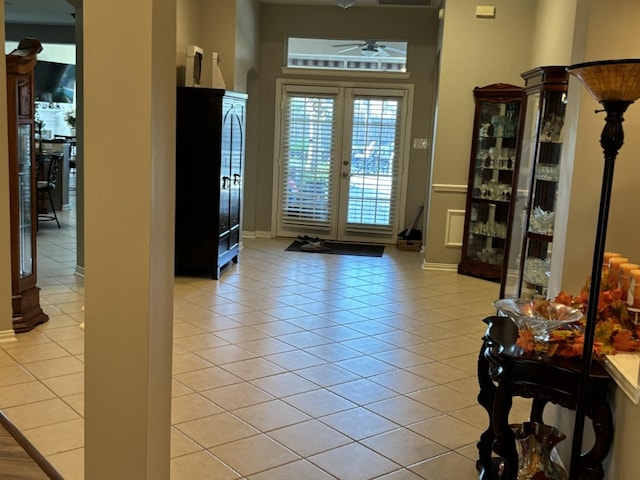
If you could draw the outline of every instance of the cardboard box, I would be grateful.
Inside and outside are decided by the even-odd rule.
[[[409,240],[397,239],[397,249],[404,251],[420,251],[422,244],[420,240]]]

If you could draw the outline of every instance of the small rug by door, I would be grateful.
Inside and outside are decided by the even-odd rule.
[[[303,250],[301,247],[307,243],[296,240],[284,250],[286,251],[290,251],[310,253],[318,253],[359,256],[378,257],[382,257],[384,252],[384,245],[373,245],[325,241],[321,244],[326,248],[318,249]]]

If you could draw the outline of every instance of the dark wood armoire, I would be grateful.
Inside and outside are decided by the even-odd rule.
[[[184,87],[178,87],[177,96],[175,261],[175,274],[180,275],[193,275],[208,274],[215,279],[219,278],[221,268],[231,262],[237,263],[241,234],[241,214],[243,191],[243,173],[244,163],[246,94],[219,89]]]

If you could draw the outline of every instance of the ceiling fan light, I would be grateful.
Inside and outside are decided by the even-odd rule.
[[[344,9],[346,9],[354,5],[355,1],[356,0],[336,0],[336,5],[343,8]]]

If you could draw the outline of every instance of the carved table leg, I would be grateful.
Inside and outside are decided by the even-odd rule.
[[[613,440],[614,431],[613,426],[612,413],[608,402],[604,401],[593,405],[591,415],[592,422],[595,436],[595,441],[592,448],[581,456],[579,464],[580,466],[577,479],[581,480],[604,480],[604,471],[602,463],[608,454]]]
[[[518,457],[515,442],[515,434],[509,426],[508,419],[509,413],[512,406],[512,390],[510,386],[506,386],[508,382],[503,381],[498,383],[496,391],[492,417],[492,422],[496,439],[494,443],[494,451],[504,459],[504,469],[503,480],[517,480],[518,470]]]
[[[480,480],[488,480],[491,478],[492,460],[492,445],[495,438],[492,422],[492,412],[496,388],[489,374],[489,364],[484,355],[485,344],[484,343],[478,358],[477,374],[480,390],[477,398],[480,405],[486,410],[489,417],[489,423],[488,427],[481,435],[480,440],[477,444],[479,459],[476,465],[477,469],[480,473]]]

